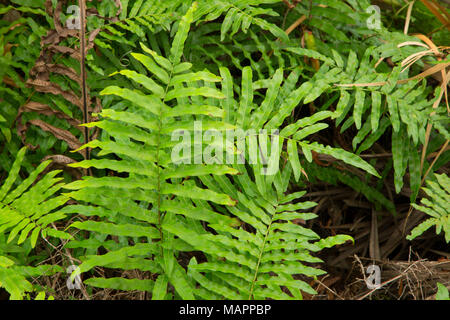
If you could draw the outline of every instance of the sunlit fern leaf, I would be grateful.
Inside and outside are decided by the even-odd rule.
[[[241,225],[233,227],[222,223],[211,223],[207,225],[218,234],[205,233],[200,234],[190,229],[187,223],[180,219],[165,220],[163,228],[190,244],[194,249],[204,252],[208,262],[198,263],[194,257],[189,264],[189,273],[199,286],[193,293],[200,298],[231,299],[302,299],[302,292],[316,294],[315,290],[305,281],[297,276],[317,277],[325,272],[309,265],[311,263],[320,263],[321,260],[309,253],[343,243],[352,238],[344,235],[322,239],[313,231],[302,226],[299,222],[314,219],[316,215],[306,211],[316,205],[313,201],[299,202],[298,200],[305,192],[285,195],[291,171],[287,168],[288,174],[278,172],[275,184],[263,178],[264,193],[257,189],[254,197],[246,196],[252,187],[249,185],[236,193],[239,203],[234,207],[228,207],[229,211],[241,221]],[[233,186],[227,178],[217,178],[215,183],[203,179],[206,184],[215,186],[217,192],[227,192],[229,186]],[[261,168],[255,164],[253,174]]]
[[[450,296],[449,291],[444,285],[438,282],[437,285],[438,290],[436,294],[436,300],[450,300]]]
[[[342,124],[341,133],[354,124],[359,130],[352,143],[357,154],[370,148],[387,130],[391,125],[392,129],[392,149],[394,165],[395,188],[397,193],[402,190],[404,173],[409,167],[410,175],[411,200],[415,199],[419,190],[420,170],[416,149],[419,143],[424,144],[425,130],[432,106],[438,95],[435,91],[434,99],[428,100],[425,82],[420,85],[418,81],[410,81],[404,84],[396,84],[400,76],[401,66],[395,67],[391,73],[383,73],[377,72],[376,67],[381,53],[373,47],[367,48],[359,62],[357,53],[350,51],[346,60],[336,51],[332,51],[332,58],[315,51],[301,48],[286,48],[291,52],[323,61],[324,63],[320,70],[327,70],[326,66],[332,69],[325,74],[321,80],[329,83],[336,81],[332,84],[340,90],[340,97],[334,117],[337,125]],[[316,80],[314,90],[318,90],[316,95],[311,92],[312,98],[304,98],[308,101],[318,97],[321,92]],[[436,122],[437,129],[445,134],[445,127]],[[333,78],[327,81],[327,75]],[[411,157],[405,157],[411,152]],[[313,90],[313,86],[306,87]]]
[[[99,159],[79,162],[73,167],[108,169],[117,172],[117,176],[97,177],[86,177],[82,180],[71,183],[65,187],[73,191],[67,195],[77,200],[79,204],[66,207],[66,212],[74,212],[87,216],[102,216],[102,221],[87,220],[74,222],[71,226],[88,232],[119,238],[119,244],[108,246],[107,253],[100,255],[95,253],[84,256],[78,272],[87,272],[98,266],[115,269],[135,269],[168,277],[154,283],[153,279],[124,279],[95,277],[85,282],[93,286],[122,290],[155,291],[156,298],[166,297],[165,289],[175,288],[176,296],[185,299],[193,299],[192,284],[185,271],[176,259],[177,249],[187,247],[184,243],[162,229],[161,224],[180,210],[187,210],[194,219],[218,222],[231,226],[236,222],[230,217],[215,215],[193,205],[192,201],[207,201],[222,205],[235,205],[236,201],[227,195],[199,186],[190,185],[186,178],[213,174],[217,175],[238,174],[236,169],[220,164],[190,164],[199,152],[184,152],[183,143],[192,143],[191,131],[197,130],[195,119],[201,120],[201,131],[212,129],[223,131],[234,127],[223,122],[224,111],[213,104],[224,96],[214,85],[220,78],[206,71],[191,72],[192,65],[181,60],[185,44],[196,7],[195,3],[180,22],[167,58],[141,44],[144,53],[132,53],[133,57],[146,68],[147,75],[130,70],[122,70],[117,72],[141,86],[136,90],[111,85],[102,91],[102,95],[114,95],[127,103],[124,109],[104,108],[100,114],[100,120],[86,126],[102,128],[109,135],[104,139],[91,141],[83,147],[100,148]],[[99,248],[104,243],[91,241],[92,248]],[[73,246],[86,245],[79,242]]]
[[[10,295],[10,300],[21,300],[25,298],[26,294],[35,290],[35,288],[31,282],[26,279],[35,277],[52,275],[58,272],[63,272],[62,268],[58,266],[46,265],[43,264],[36,267],[26,266],[21,266],[16,264],[12,256],[5,256],[0,254],[0,288],[4,288]]]
[[[254,24],[258,26],[262,29],[270,32],[275,36],[287,41],[288,38],[285,32],[275,24],[270,23],[259,15],[278,16],[278,13],[269,8],[263,8],[263,5],[269,3],[275,3],[279,1],[255,0],[251,1],[243,0],[214,0],[210,1],[206,0],[199,1],[199,9],[195,15],[195,20],[206,21],[216,20],[221,15],[226,15],[221,26],[221,40],[224,40],[226,34],[231,30],[230,35],[235,34],[240,29],[246,33],[251,24]]]
[[[55,195],[65,184],[59,183],[64,178],[55,178],[61,171],[56,170],[46,174],[39,181],[35,181],[37,178],[46,168],[50,164],[51,160],[42,163],[24,180],[19,184],[16,188],[12,189],[14,184],[19,177],[20,168],[26,152],[25,146],[19,152],[7,178],[3,183],[0,189],[0,232],[4,233],[8,235],[7,242],[16,241],[19,245],[29,239],[33,248],[36,245],[39,235],[46,237],[47,235],[62,239],[70,239],[71,235],[65,232],[58,230],[54,227],[53,223],[66,217],[66,214],[57,209],[62,206],[68,201],[68,197],[63,195]]]
[[[436,234],[444,233],[446,242],[450,242],[450,178],[445,174],[435,174],[436,181],[429,179],[427,182],[428,187],[422,188],[429,197],[421,199],[421,205],[411,204],[414,208],[425,213],[431,217],[429,218],[414,228],[407,237],[408,240],[412,240],[423,234],[425,231],[434,226],[436,227]]]
[[[13,267],[15,262],[4,256],[0,256],[0,287],[5,288],[7,292],[11,295],[10,300],[16,300],[21,299],[26,292],[32,291],[32,287],[31,283],[26,280],[26,278],[16,272]]]
[[[244,68],[239,100],[239,110],[235,113],[229,109],[231,119],[236,119],[235,123],[238,127],[246,130],[251,128],[258,134],[259,130],[266,129],[266,133],[273,136],[275,132],[293,112],[297,108],[314,100],[326,90],[327,83],[331,83],[335,79],[336,69],[329,70],[324,66],[321,73],[324,77],[315,76],[309,81],[304,82],[296,89],[292,91],[284,90],[292,86],[288,79],[283,82],[283,69],[278,69],[271,79],[267,79],[256,89],[267,88],[266,94],[260,99],[254,102],[255,89],[253,91],[252,72],[250,67]],[[299,148],[290,142],[288,150],[290,161],[297,171],[302,169],[298,166],[298,148],[302,150],[307,160],[312,161],[308,155],[313,151],[318,153],[330,155],[337,159],[363,170],[377,177],[377,171],[369,164],[353,153],[337,148],[322,145],[316,142],[311,143],[305,138],[328,127],[326,123],[319,122],[336,115],[330,111],[320,111],[309,117],[302,118],[286,126],[279,133],[281,145],[289,140],[295,141]],[[238,105],[229,92],[231,84],[228,79],[221,90],[227,97],[227,105]],[[221,68],[222,74],[227,75],[226,68]],[[296,79],[296,71],[291,73]],[[257,109],[255,103],[260,105]],[[294,174],[298,177],[298,172]],[[281,147],[279,155],[281,156]]]
[[[188,273],[200,286],[195,293],[198,297],[205,298],[219,297],[229,299],[287,299],[294,298],[301,299],[301,292],[314,293],[313,289],[305,282],[293,277],[295,275],[316,276],[324,273],[299,261],[312,263],[321,261],[309,254],[309,251],[317,251],[350,240],[346,235],[321,240],[313,231],[299,225],[297,219],[306,220],[312,219],[316,215],[303,211],[315,206],[313,202],[297,202],[304,192],[293,194],[289,196],[285,195],[292,173],[292,169],[301,171],[298,160],[299,153],[292,145],[298,143],[301,147],[329,154],[372,173],[377,174],[371,166],[350,153],[302,140],[308,135],[325,127],[316,123],[332,116],[333,112],[320,112],[310,117],[304,118],[276,133],[258,135],[259,130],[265,128],[276,129],[311,90],[312,83],[303,84],[300,88],[289,94],[282,86],[283,70],[279,69],[272,78],[262,83],[257,88],[267,88],[266,93],[258,103],[259,108],[253,108],[255,96],[252,80],[252,70],[247,67],[244,72],[239,102],[234,100],[229,90],[234,86],[227,77],[228,72],[226,68],[221,68],[221,74],[224,75],[223,92],[228,100],[225,106],[238,127],[245,129],[256,130],[260,147],[265,144],[271,152],[270,159],[280,160],[283,142],[287,139],[291,163],[280,172],[278,168],[279,162],[270,163],[266,167],[259,151],[251,149],[250,135],[244,139],[244,145],[250,149],[240,150],[250,168],[240,164],[233,165],[241,174],[231,180],[220,176],[200,176],[201,181],[212,190],[226,193],[238,201],[235,207],[227,207],[228,211],[242,222],[240,227],[208,220],[208,227],[214,229],[217,235],[204,232],[200,233],[190,228],[188,221],[175,216],[164,220],[163,228],[189,244],[196,250],[204,252],[208,259],[207,263],[197,263],[196,259],[191,260]],[[189,218],[193,218],[190,210],[177,210],[176,214]],[[281,101],[281,105],[274,105],[279,95],[287,95]],[[275,171],[268,170],[273,164]],[[244,229],[244,224],[253,227]],[[288,294],[282,288],[288,288]],[[256,162],[251,159],[256,155]],[[230,108],[239,105],[238,109]],[[310,128],[308,133],[304,128]]]

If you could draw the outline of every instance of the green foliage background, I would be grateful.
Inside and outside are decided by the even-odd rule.
[[[68,265],[80,265],[71,277],[82,272],[85,297],[105,288],[121,291],[142,291],[151,299],[302,299],[304,294],[316,294],[307,280],[323,274],[317,252],[354,241],[349,235],[324,236],[312,230],[310,221],[319,218],[312,210],[318,204],[303,199],[308,189],[321,183],[346,185],[359,193],[375,208],[398,216],[399,197],[406,194],[413,208],[431,215],[405,238],[412,241],[433,226],[445,235],[445,245],[450,241],[448,161],[448,114],[443,87],[435,78],[405,80],[423,72],[425,67],[448,63],[444,47],[440,57],[430,54],[403,71],[402,60],[425,49],[421,46],[398,44],[423,41],[402,32],[407,7],[385,6],[380,29],[369,29],[369,0],[327,0],[298,2],[291,10],[279,0],[120,0],[121,10],[118,15],[117,1],[109,0],[87,2],[98,14],[87,17],[88,36],[98,32],[84,62],[90,97],[101,105],[93,121],[82,126],[98,130],[99,135],[76,150],[63,140],[37,126],[28,126],[26,136],[17,128],[37,119],[69,133],[84,144],[83,131],[66,119],[82,119],[81,110],[59,94],[38,92],[27,82],[45,46],[41,41],[56,25],[46,9],[44,0],[14,0],[0,6],[0,78],[4,79],[0,90],[0,283],[13,299],[56,297],[55,290],[37,279],[64,272]],[[280,134],[263,138],[277,156],[279,169],[275,175],[262,175],[262,164],[232,164],[176,165],[170,157],[174,143],[169,137],[174,130],[193,130],[195,121],[202,120],[203,130],[256,129],[278,130]],[[432,32],[435,45],[448,46],[448,32],[419,1],[413,8],[409,34]],[[70,76],[51,73],[50,81],[65,90],[80,93],[80,87]],[[29,102],[45,104],[63,117],[20,110]],[[74,159],[61,170],[53,170],[49,156],[60,155]],[[61,64],[80,73],[78,60],[61,53],[55,58]],[[304,15],[304,22],[289,34],[283,31]],[[79,46],[77,37],[62,40],[66,47]],[[364,156],[389,152],[388,160]],[[83,159],[81,150],[92,148],[91,159]],[[386,193],[385,184],[393,185],[396,197]],[[345,144],[336,137],[345,134],[353,139]],[[69,14],[63,9],[60,20],[63,26]],[[28,152],[25,144],[39,147]],[[56,9],[57,0],[46,3]],[[349,84],[382,83],[378,85],[353,85]]]

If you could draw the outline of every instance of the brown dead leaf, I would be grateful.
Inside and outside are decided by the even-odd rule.
[[[79,124],[92,121],[91,115],[92,111],[99,112],[101,108],[100,100],[96,98],[95,108],[90,107],[92,99],[89,95],[89,89],[86,84],[85,59],[86,52],[94,47],[94,40],[101,30],[97,29],[91,31],[87,38],[84,27],[80,30],[67,28],[61,21],[61,14],[68,2],[64,0],[57,1],[55,8],[52,0],[45,0],[45,10],[48,15],[53,18],[54,29],[48,31],[46,35],[41,38],[41,44],[42,48],[40,56],[30,71],[30,78],[26,81],[26,85],[34,88],[37,92],[48,93],[61,96],[66,100],[79,108],[83,113],[83,120],[72,118],[62,112],[53,109],[48,105],[33,101],[27,103],[19,109],[16,119],[18,133],[25,144],[26,132],[31,125],[37,126],[43,130],[51,133],[57,138],[66,142],[71,149],[79,149],[82,144],[71,132],[56,127],[38,119],[31,120],[23,124],[21,116],[26,112],[35,112],[48,116],[55,116],[66,121],[84,133],[84,142],[90,141],[89,129],[80,128]],[[61,86],[50,81],[51,74],[60,74],[79,84],[81,92],[77,93],[69,90],[63,90]],[[81,74],[77,73],[73,68],[57,63],[61,54],[76,59],[81,65]],[[85,27],[86,15],[98,15],[98,11],[94,8],[86,8],[86,2],[79,0],[81,24]],[[79,40],[78,48],[72,48],[61,45],[61,42],[68,38],[75,38]],[[118,9],[114,18],[100,17],[107,20],[118,21],[118,16],[122,10],[121,0],[114,0]],[[88,159],[88,148],[78,152]],[[55,159],[62,164],[69,159],[59,157]],[[98,136],[98,130],[93,130],[94,136]],[[33,149],[38,147],[28,145]]]
[[[19,88],[18,87],[14,81],[9,77],[8,76],[4,76],[3,79],[3,83],[5,83],[7,85],[11,86],[15,88]]]
[[[52,82],[39,79],[28,79],[26,84],[32,86],[38,91],[44,93],[49,93],[62,96],[68,101],[77,106],[83,111],[83,106],[78,96],[76,96],[73,92],[69,91],[62,90],[60,86]]]
[[[58,155],[47,155],[47,156],[43,158],[42,162],[43,162],[50,159],[54,162],[58,164],[66,166],[69,164],[75,163],[77,162],[73,159],[64,155],[60,155],[56,154]]]
[[[44,36],[41,40],[41,46],[60,43],[63,39],[70,37],[78,37],[78,30],[74,29],[64,29],[59,33],[55,30],[50,30],[48,31],[46,36]]]
[[[22,138],[22,142],[28,146],[34,151],[39,146],[34,146],[29,144],[25,142],[25,133],[30,125],[38,126],[43,130],[51,133],[57,138],[66,142],[72,150],[80,148],[82,144],[74,135],[67,130],[61,129],[47,123],[39,119],[34,119],[27,122],[23,125],[19,123],[18,126],[19,134]],[[78,152],[83,155],[84,155],[82,150]]]
[[[77,162],[73,159],[64,155],[56,154],[58,155],[49,155],[43,158],[41,162],[48,160],[52,160],[52,163],[45,169],[44,173],[48,172],[48,171],[56,169],[62,169],[69,173],[72,177],[77,180],[81,179],[83,175],[83,170],[80,168],[70,167],[67,165],[73,163]]]
[[[81,131],[82,130],[78,127],[81,123],[78,119],[74,119],[63,113],[59,111],[53,109],[48,105],[37,102],[31,101],[24,105],[19,108],[18,114],[15,120],[20,122],[22,113],[27,112],[36,112],[48,116],[55,116],[61,119],[67,120],[70,124],[76,128]]]
[[[70,68],[60,64],[56,64],[46,63],[39,59],[30,71],[30,75],[35,76],[44,80],[48,80],[50,72],[60,74],[66,76],[75,81],[79,84],[81,84],[81,80],[80,77],[73,68]]]
[[[81,58],[80,52],[79,51],[72,48],[67,47],[63,46],[55,45],[50,45],[49,47],[48,45],[48,50],[52,52],[59,53],[67,54],[71,57],[79,61]]]

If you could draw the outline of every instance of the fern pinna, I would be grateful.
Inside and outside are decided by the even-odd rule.
[[[435,174],[436,181],[431,180],[427,180],[428,188],[422,188],[431,199],[422,198],[421,203],[423,205],[411,204],[414,208],[425,213],[430,216],[429,218],[414,228],[411,232],[411,234],[406,237],[408,240],[412,240],[423,234],[425,231],[434,226],[436,227],[436,234],[440,234],[442,230],[444,232],[446,243],[450,242],[450,195],[450,178],[445,174]]]
[[[56,170],[46,174],[37,182],[36,180],[50,164],[51,160],[42,162],[28,177],[13,187],[16,181],[20,180],[19,173],[27,148],[23,147],[18,153],[7,178],[0,188],[0,288],[4,288],[10,293],[11,299],[22,299],[29,292],[35,291],[34,286],[27,279],[37,276],[50,275],[63,270],[60,266],[43,264],[36,266],[32,266],[30,261],[26,260],[29,254],[36,246],[40,235],[42,238],[52,237],[62,240],[71,239],[71,235],[57,228],[56,223],[67,217],[61,208],[69,199],[66,195],[57,195],[64,185],[61,177],[55,177],[62,171]]]

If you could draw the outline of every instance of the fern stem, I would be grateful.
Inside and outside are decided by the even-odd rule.
[[[81,89],[83,109],[83,119],[84,123],[88,123],[88,102],[86,82],[86,70],[85,66],[86,44],[85,40],[86,40],[85,28],[86,26],[86,9],[85,0],[79,0],[80,14],[80,59],[81,85]],[[84,127],[84,137],[85,143],[89,143],[89,131],[88,127]],[[85,157],[88,161],[90,157],[89,148],[85,148]],[[88,175],[91,170],[87,170]]]
[[[249,300],[251,300],[253,295],[254,287],[257,280],[258,273],[260,264],[261,264],[262,256],[264,252],[265,246],[273,221],[273,215],[271,219],[271,220],[266,232],[261,250],[259,255],[257,264],[253,280],[252,281],[249,297]]]
[[[157,196],[158,224],[158,228],[160,235],[160,240],[162,244],[163,238],[163,234],[161,224],[162,224],[161,213],[160,206],[161,208],[161,179],[160,168],[158,164],[159,162],[160,140],[162,124],[161,120],[163,117],[163,111],[161,107],[159,111],[158,122],[157,147],[156,153],[157,169]],[[169,81],[165,88],[164,95],[162,99],[163,104],[164,104],[173,74],[173,67],[169,75]],[[163,250],[161,245],[161,253],[163,256]]]

